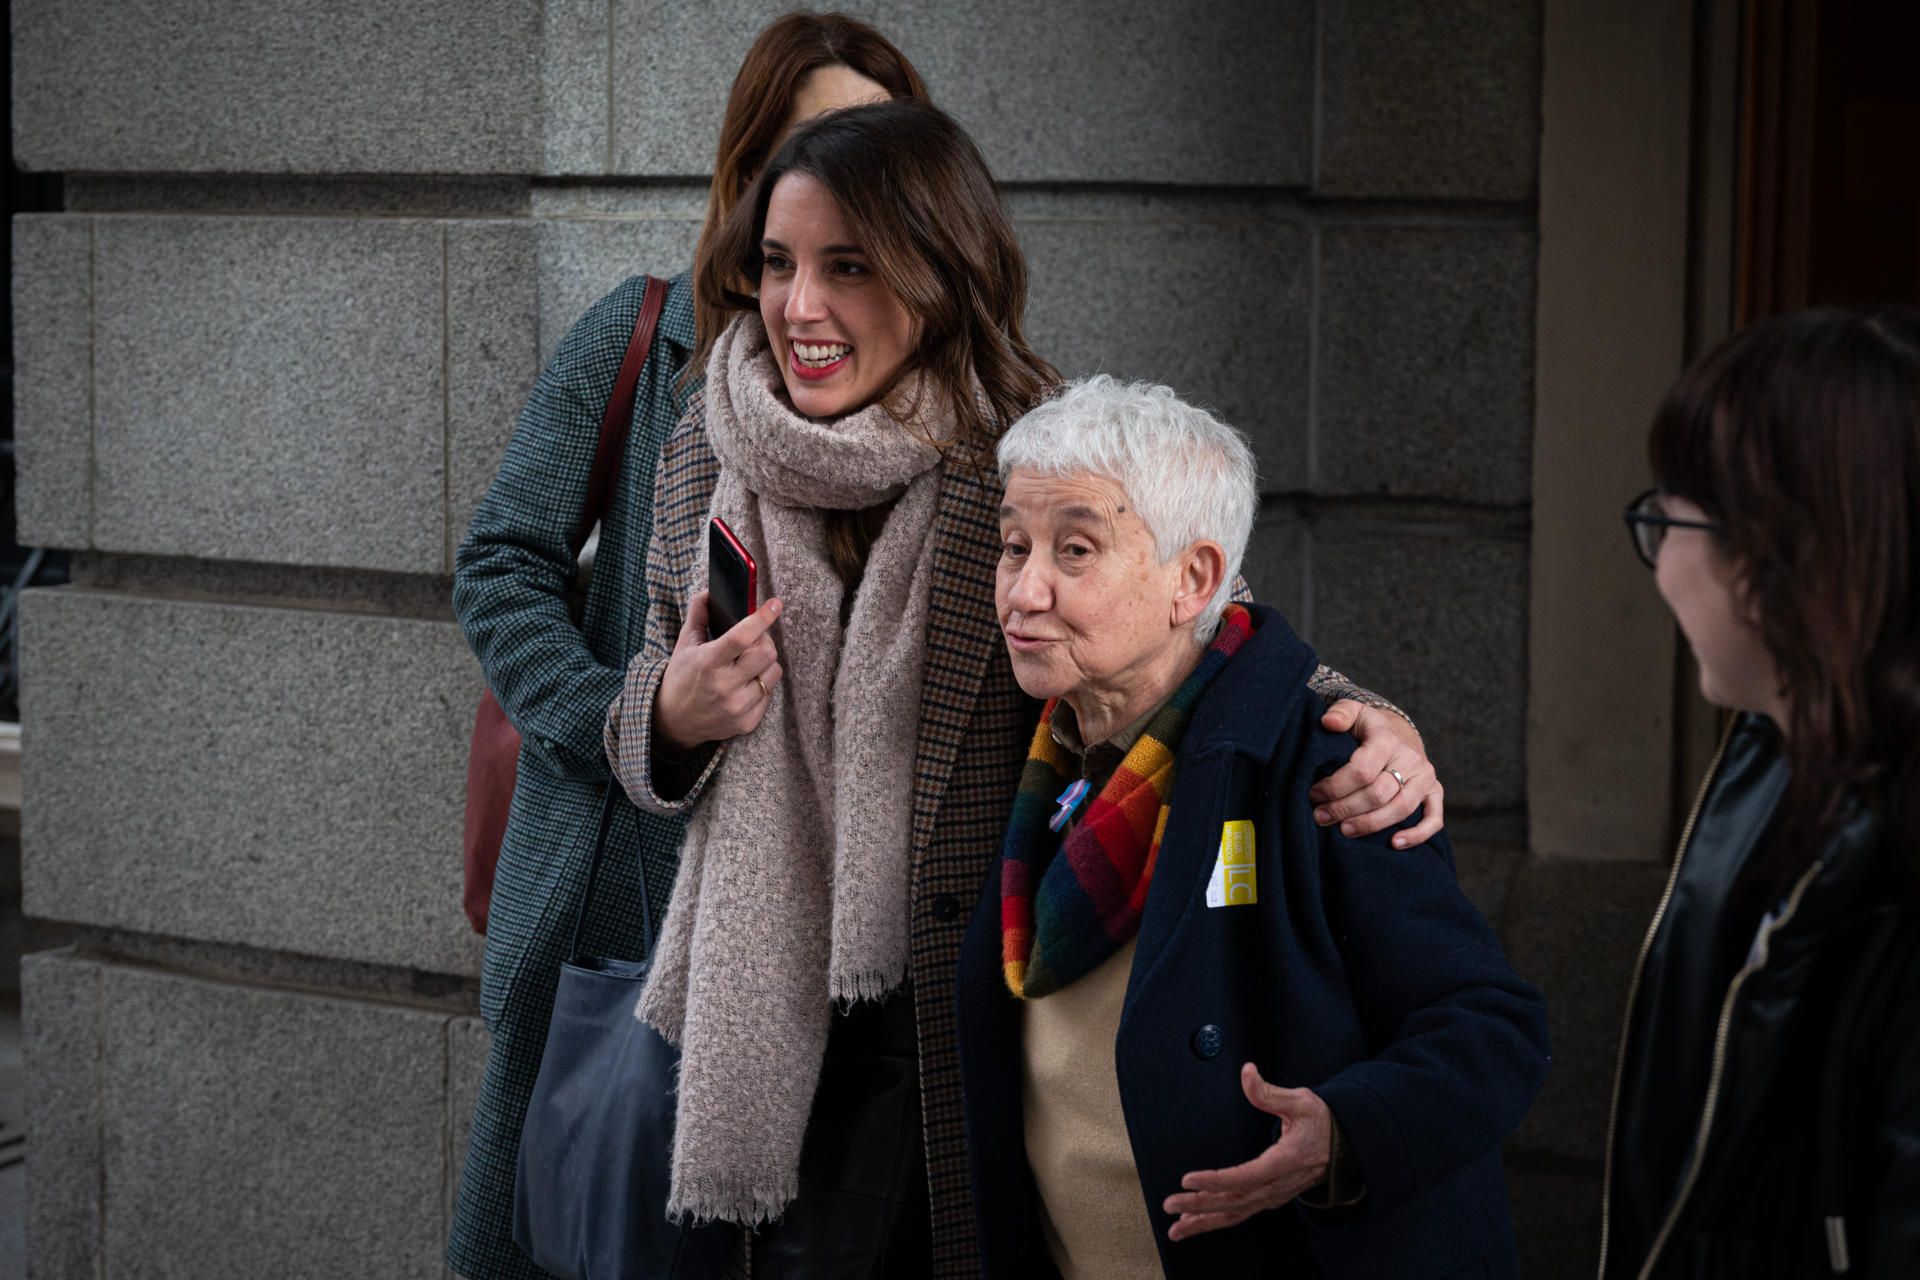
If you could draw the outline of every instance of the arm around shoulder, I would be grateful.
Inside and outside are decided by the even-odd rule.
[[[1325,664],[1320,664],[1308,681],[1309,687],[1327,706],[1344,699],[1390,712],[1406,722],[1415,741],[1419,735],[1409,715],[1390,700],[1359,685]],[[1250,585],[1242,575],[1236,575],[1230,591],[1230,600],[1241,605],[1255,602]]]

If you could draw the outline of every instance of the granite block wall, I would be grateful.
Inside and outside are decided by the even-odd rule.
[[[131,6],[104,0],[27,0],[11,8],[15,63],[14,150],[21,166],[42,171],[304,174],[434,173],[523,175],[541,164],[542,6],[537,0],[428,0],[399,12],[377,0],[248,0]]]
[[[448,621],[351,612],[150,598],[124,591],[57,590],[29,593],[23,621],[23,660],[35,673],[23,711],[24,777],[25,908],[32,915],[116,928],[448,973],[472,972],[480,949],[459,911],[460,864],[446,849],[461,823],[466,743],[481,684],[456,626]]]
[[[31,1240],[36,1275],[131,1274],[137,1257],[192,1261],[194,1275],[432,1274],[485,1032],[472,1017],[479,948],[458,913],[458,827],[466,726],[480,682],[445,602],[452,554],[542,360],[590,301],[633,271],[675,272],[690,263],[726,84],[752,35],[780,6],[752,0],[486,0],[418,6],[289,2],[147,8],[26,0],[13,6],[15,155],[26,168],[68,174],[65,211],[17,221],[14,277],[22,539],[78,550],[74,588],[30,597],[25,612],[26,908],[81,929],[80,950],[36,959],[28,980],[29,1036],[38,1105]],[[1161,379],[1218,409],[1256,440],[1266,500],[1247,576],[1336,665],[1409,708],[1446,776],[1463,880],[1553,994],[1564,1049],[1610,1063],[1618,939],[1644,904],[1647,876],[1585,887],[1524,850],[1525,658],[1540,78],[1539,4],[1452,0],[1405,9],[1368,0],[1169,5],[864,0],[848,8],[891,33],[980,142],[1003,185],[1033,267],[1030,336],[1065,371]],[[1515,1206],[1534,1276],[1583,1273],[1591,1250],[1566,1230],[1597,1173],[1592,1073],[1582,1064],[1557,1071],[1553,1103],[1513,1144]],[[192,1253],[196,1188],[256,1225],[246,1240]],[[1553,920],[1594,894],[1611,904],[1593,964]],[[368,1169],[284,1203],[291,1169],[349,1169],[357,1149]],[[302,1244],[352,1219],[327,1269]],[[368,1106],[338,1129],[315,1118],[365,1093]],[[209,1169],[227,1149],[258,1176]]]
[[[30,956],[24,967],[33,1141],[29,1273],[34,1279],[259,1276],[442,1276],[440,1249],[485,1041],[478,1019],[427,1007],[186,974],[64,950]]]

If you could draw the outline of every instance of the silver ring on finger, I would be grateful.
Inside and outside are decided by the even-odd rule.
[[[1403,789],[1407,783],[1408,779],[1397,770],[1389,766],[1384,771],[1394,777],[1399,786]]]

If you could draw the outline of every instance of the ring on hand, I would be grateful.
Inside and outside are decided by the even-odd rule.
[[[1401,788],[1404,788],[1407,782],[1407,778],[1397,770],[1389,766],[1385,771],[1394,777]]]
[[[753,678],[755,684],[759,687],[761,694],[764,699],[770,696],[768,688],[764,683],[760,675],[755,675]]]

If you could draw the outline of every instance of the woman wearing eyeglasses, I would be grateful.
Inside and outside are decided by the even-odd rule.
[[[1655,416],[1649,450],[1659,487],[1628,506],[1628,528],[1698,661],[1702,694],[1735,714],[1683,838],[1668,891],[1651,927],[1631,991],[1609,1132],[1601,1277],[1920,1276],[1920,309],[1809,312],[1759,323],[1728,340],[1685,373]]]

